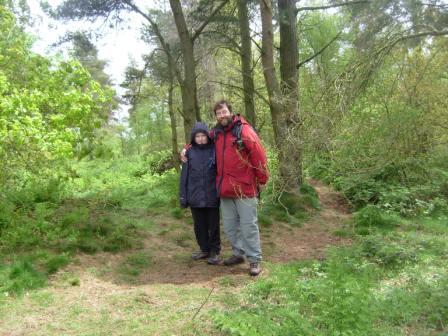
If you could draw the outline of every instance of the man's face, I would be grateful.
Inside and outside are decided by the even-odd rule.
[[[221,126],[225,127],[231,124],[232,120],[232,113],[231,113],[226,105],[223,105],[217,109],[215,113],[217,121]]]

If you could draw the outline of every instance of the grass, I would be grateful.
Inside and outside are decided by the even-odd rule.
[[[180,208],[176,208],[178,175],[173,170],[157,175],[146,166],[146,161],[139,158],[125,158],[108,162],[99,160],[74,162],[71,168],[75,178],[53,188],[46,183],[35,183],[27,189],[20,192],[9,192],[7,200],[2,198],[0,216],[0,256],[3,260],[0,277],[3,281],[0,290],[9,292],[22,293],[46,284],[46,278],[68,264],[72,256],[80,252],[90,254],[101,252],[116,253],[129,250],[142,248],[145,235],[156,230],[154,218],[160,214],[164,215],[171,212],[176,219],[182,218],[184,213]],[[16,276],[9,275],[12,269],[22,269]],[[188,242],[180,236],[179,245]],[[36,255],[36,251],[42,251],[41,255]]]
[[[153,257],[151,251],[139,251],[127,256],[123,262],[118,266],[118,272],[126,279],[139,276],[140,274],[152,264],[152,259]]]
[[[176,244],[177,245],[184,248],[191,247],[192,245],[192,234],[189,232],[180,232],[176,234],[173,239]]]
[[[284,192],[279,195],[273,195],[269,189],[263,197],[264,203],[261,207],[258,215],[258,219],[261,226],[265,227],[269,227],[276,221],[287,223],[294,227],[300,227],[309,219],[311,214],[320,208],[320,203],[317,193],[313,187],[305,183],[300,189],[300,194],[296,194]]]
[[[338,231],[338,235],[352,238],[354,245],[330,249],[325,259],[280,265],[264,264],[265,274],[257,279],[241,278],[230,275],[219,277],[214,284],[216,292],[207,300],[211,284],[194,282],[176,286],[145,282],[147,273],[156,262],[157,253],[174,252],[169,255],[170,265],[180,264],[194,266],[189,253],[194,244],[190,212],[177,207],[177,174],[171,171],[158,175],[149,174],[142,163],[122,160],[110,161],[79,162],[75,168],[79,177],[73,179],[63,200],[39,194],[39,202],[26,206],[27,194],[21,198],[19,207],[1,203],[0,227],[1,231],[0,298],[1,333],[103,335],[151,334],[166,335],[212,335],[216,334],[247,335],[419,335],[442,334],[447,324],[447,283],[448,255],[446,217],[436,219],[406,220],[387,214],[372,206],[357,211],[350,226]],[[278,202],[272,202],[273,196],[265,192],[259,214],[266,256],[276,248],[269,240],[270,227],[281,222],[291,232],[306,221],[320,206],[315,189],[305,185],[300,195],[282,194]],[[101,265],[85,265],[86,272],[78,272],[67,266],[81,252],[91,254],[100,252]],[[166,241],[164,245],[142,243],[147,238]],[[207,302],[195,320],[190,319],[204,302]],[[107,262],[115,257],[116,262]]]
[[[29,293],[29,295],[13,299],[6,297],[0,297],[0,314],[2,318],[1,333],[56,335],[66,334],[87,335],[179,335],[212,335],[216,334],[210,320],[203,316],[209,309],[206,305],[194,320],[190,320],[209,293],[209,289],[192,286],[187,287],[180,291],[174,285],[157,285],[150,287],[137,287],[124,291],[103,281],[101,285],[102,291],[81,292],[81,288],[77,286],[67,288],[63,291],[59,291],[52,288],[41,289]],[[93,283],[83,283],[84,288],[93,288]],[[213,296],[209,304],[213,304]],[[26,316],[26,324],[22,317]]]
[[[212,315],[216,325],[220,330],[230,335],[395,335],[440,335],[447,331],[448,311],[448,229],[442,220],[434,219],[401,220],[399,225],[394,223],[395,230],[378,230],[368,235],[357,236],[352,246],[332,248],[324,261],[297,262],[285,265],[270,265],[269,276],[249,285],[226,309],[215,310]],[[389,217],[382,217],[373,211],[370,223],[382,228],[384,223],[389,223]],[[361,223],[367,222],[367,211],[361,217]],[[355,224],[359,224],[360,216],[355,216]],[[412,230],[417,224],[419,231]]]

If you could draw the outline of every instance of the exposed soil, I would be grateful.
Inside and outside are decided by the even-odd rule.
[[[185,211],[185,217],[174,220],[170,214],[151,215],[150,221],[154,225],[145,232],[143,249],[137,249],[123,253],[98,253],[94,255],[81,254],[68,266],[53,276],[50,287],[24,297],[21,302],[15,302],[8,316],[4,316],[4,325],[0,330],[0,335],[123,335],[134,334],[169,335],[221,335],[205,312],[213,308],[222,308],[224,298],[230,300],[250,281],[255,281],[268,275],[270,267],[265,267],[261,276],[252,279],[247,273],[248,264],[232,267],[207,265],[205,261],[194,262],[190,256],[196,247],[190,215]],[[322,209],[315,212],[300,228],[278,222],[260,228],[264,261],[271,263],[282,263],[298,260],[324,258],[326,249],[330,246],[350,243],[349,239],[340,238],[335,234],[350,218],[349,208],[340,195],[317,181],[311,181],[319,195]],[[229,256],[231,249],[223,234],[223,257]],[[132,218],[149,215],[144,211],[132,212]],[[143,263],[138,265],[143,255]]]
[[[103,281],[122,286],[141,286],[147,284],[179,284],[200,283],[206,286],[213,286],[216,281],[225,276],[230,276],[236,280],[241,277],[247,278],[248,265],[244,264],[232,267],[207,265],[205,261],[193,261],[190,257],[191,252],[197,248],[194,239],[192,225],[187,223],[186,219],[175,220],[165,216],[158,216],[154,218],[157,226],[153,233],[146,235],[144,251],[151,252],[151,263],[141,274],[131,279],[120,275],[116,268],[125,261],[126,256],[139,251],[117,254],[101,253],[94,255],[80,255],[76,263],[70,265],[68,271],[78,274],[84,274],[86,269],[97,269],[97,274]],[[293,227],[284,223],[274,223],[269,227],[260,227],[264,260],[270,262],[281,263],[304,259],[323,258],[326,250],[329,246],[351,243],[349,239],[339,237],[334,234],[350,217],[349,208],[342,196],[318,181],[310,181],[318,193],[322,208],[318,211],[301,227]],[[231,249],[222,232],[223,248],[223,257],[229,256]]]

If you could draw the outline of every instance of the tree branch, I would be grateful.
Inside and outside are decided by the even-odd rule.
[[[178,68],[172,57],[169,44],[165,40],[160,30],[158,25],[149,15],[145,13],[131,1],[125,0],[124,2],[134,11],[139,14],[146,19],[149,23],[155,34],[159,40],[162,47],[168,59],[168,62],[173,66],[175,75],[179,83],[183,82],[182,81],[182,77]]]
[[[165,51],[166,49],[167,44],[165,41],[156,22],[148,15],[141,10],[134,4],[130,1],[125,1],[125,2],[131,9],[145,18],[150,24],[154,32],[158,38]]]
[[[340,31],[337,35],[324,46],[316,53],[310,57],[303,61],[298,63],[297,65],[297,69],[298,69],[318,56],[326,50],[334,41],[338,39],[338,38],[342,33],[342,31]]]
[[[211,20],[219,11],[228,1],[229,0],[223,0],[218,7],[216,7],[210,15],[202,24],[194,33],[191,38],[192,41],[194,42],[199,36],[205,27],[209,24]]]
[[[242,91],[244,92],[244,88],[239,86],[228,83],[226,83],[219,81],[215,81],[211,80],[208,82],[225,86]],[[262,100],[268,105],[269,105],[269,100],[262,95],[258,90],[254,89],[254,93]]]
[[[304,11],[317,10],[321,10],[326,9],[339,7],[351,5],[362,4],[367,3],[371,3],[371,0],[360,0],[356,1],[348,1],[343,3],[330,5],[318,6],[312,6],[300,7],[296,9],[296,14],[299,12]]]
[[[422,32],[414,34],[403,36],[399,38],[394,42],[393,41],[392,46],[404,40],[409,39],[420,37],[429,36],[443,36],[448,35],[448,30],[443,30],[445,31],[434,31]]]
[[[397,38],[393,41],[392,41],[388,44],[385,45],[378,50],[374,52],[375,55],[379,55],[385,51],[385,50],[389,51],[397,44],[405,40],[415,38],[429,36],[443,36],[448,35],[448,30],[444,31],[433,31],[423,32],[407,35],[402,36]]]
[[[448,4],[433,4],[429,3],[417,2],[419,5],[424,6],[439,8],[444,9],[448,7]]]
[[[262,48],[260,44],[251,36],[251,40],[255,45],[260,52],[262,51]]]

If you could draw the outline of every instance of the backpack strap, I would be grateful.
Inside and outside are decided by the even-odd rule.
[[[238,114],[237,116],[238,119],[237,119],[231,131],[233,138],[234,138],[233,143],[236,144],[238,151],[241,151],[245,149],[245,146],[242,138],[242,134],[243,124],[240,119]]]
[[[245,149],[245,147],[244,143],[242,139],[242,131],[243,125],[241,121],[239,120],[238,120],[232,129],[232,131],[231,132],[234,138],[234,143],[236,143],[238,150],[241,151]]]

